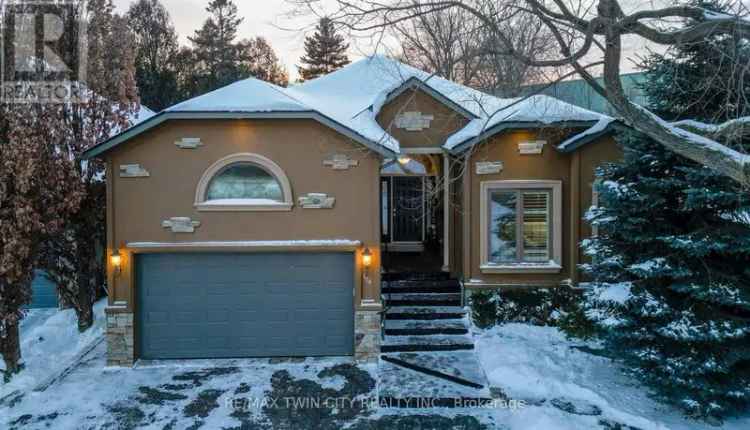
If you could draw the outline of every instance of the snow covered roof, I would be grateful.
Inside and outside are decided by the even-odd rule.
[[[511,99],[499,98],[464,86],[380,55],[375,55],[361,60],[328,75],[288,88],[284,88],[252,78],[240,81],[173,106],[88,151],[86,155],[92,157],[170,118],[311,118],[335,129],[384,155],[392,155],[400,152],[399,142],[378,124],[376,118],[384,104],[406,87],[419,87],[465,116],[470,121],[465,127],[447,139],[443,146],[446,151],[458,152],[483,139],[506,129],[559,124],[563,123],[585,128],[596,125],[594,132],[580,134],[584,139],[602,133],[613,120],[607,116],[578,107],[544,95]],[[564,150],[578,146],[575,137],[567,141]]]

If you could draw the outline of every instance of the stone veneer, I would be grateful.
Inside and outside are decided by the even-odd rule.
[[[124,312],[118,309],[113,311],[108,309],[106,315],[107,325],[106,329],[107,351],[107,366],[131,367],[134,363],[134,343],[133,314],[128,312]]]
[[[357,310],[355,316],[355,361],[363,363],[376,362],[380,353],[381,336],[380,325],[380,310]]]

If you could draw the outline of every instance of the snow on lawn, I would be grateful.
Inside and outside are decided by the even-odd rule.
[[[26,367],[18,374],[13,376],[9,383],[4,383],[0,378],[0,399],[17,390],[25,391],[33,388],[68,367],[75,358],[103,336],[105,324],[104,309],[106,305],[106,298],[94,304],[94,325],[84,333],[78,333],[76,313],[73,309],[60,310],[56,309],[31,309],[21,322],[20,331],[22,361]],[[5,370],[5,364],[0,359],[0,370]]]
[[[540,327],[523,324],[508,324],[475,333],[477,355],[492,387],[500,387],[510,399],[525,400],[530,406],[496,418],[513,429],[566,429],[599,428],[598,421],[604,419],[644,429],[716,429],[708,424],[683,418],[678,411],[650,399],[646,389],[625,375],[611,360],[588,353],[576,348],[584,346],[595,348],[595,344],[567,339],[558,329],[551,327]],[[601,409],[601,416],[585,416],[566,413],[551,405],[552,399],[563,399],[577,405],[593,405]],[[723,429],[750,429],[750,418],[725,422]]]

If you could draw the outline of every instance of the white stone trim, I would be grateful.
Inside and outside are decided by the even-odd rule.
[[[345,248],[360,247],[363,243],[357,240],[341,239],[324,239],[322,240],[287,240],[265,241],[213,241],[191,242],[127,242],[126,247],[132,249],[185,248],[282,248],[287,247],[302,248],[306,247],[315,248]]]
[[[559,273],[562,268],[562,239],[563,235],[562,214],[563,206],[562,181],[552,180],[501,180],[497,181],[483,181],[480,185],[480,229],[480,271],[488,273]],[[489,227],[488,206],[488,196],[490,191],[499,189],[512,190],[537,189],[547,189],[552,191],[552,215],[551,219],[552,229],[552,262],[548,264],[533,264],[525,263],[500,265],[489,262],[488,254],[488,231]]]
[[[247,153],[236,153],[220,159],[213,164],[204,172],[197,186],[194,205],[198,211],[290,211],[294,205],[291,185],[288,178],[281,167],[269,159],[259,154]],[[264,169],[278,181],[282,189],[283,202],[276,204],[225,204],[221,205],[213,204],[206,204],[205,197],[209,183],[213,177],[229,165],[242,162],[255,164]]]
[[[500,274],[527,273],[560,273],[563,267],[555,263],[553,264],[511,264],[495,265],[489,264],[480,266],[481,273]]]

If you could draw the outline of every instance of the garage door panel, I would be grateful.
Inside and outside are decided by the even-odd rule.
[[[353,351],[353,282],[354,260],[352,253],[272,253],[262,254],[197,253],[193,254],[144,254],[137,257],[137,286],[139,323],[139,339],[142,358],[228,358],[237,357],[351,355]]]

